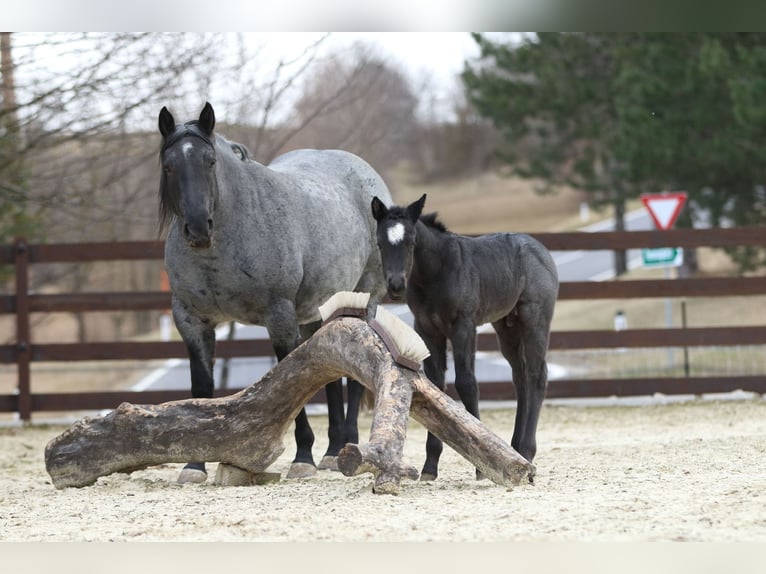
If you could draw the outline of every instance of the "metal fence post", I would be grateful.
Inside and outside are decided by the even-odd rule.
[[[16,335],[16,358],[18,381],[18,412],[21,420],[29,422],[31,418],[30,365],[31,359],[31,341],[28,292],[29,284],[28,276],[29,270],[29,255],[27,242],[23,237],[17,237],[14,242]]]

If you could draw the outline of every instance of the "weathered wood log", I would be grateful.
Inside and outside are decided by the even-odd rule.
[[[278,364],[258,382],[230,396],[213,399],[190,399],[154,405],[133,405],[126,402],[105,416],[84,418],[49,442],[45,450],[46,467],[56,488],[87,486],[103,476],[116,472],[127,472],[157,464],[195,460],[226,463],[253,473],[263,473],[284,450],[283,438],[297,414],[313,395],[327,383],[343,376],[353,377],[375,393],[376,401],[369,443],[345,450],[343,467],[348,475],[368,471],[375,473],[375,492],[397,492],[400,478],[416,478],[417,471],[401,461],[410,407],[412,416],[466,458],[494,482],[508,486],[517,485],[534,474],[534,467],[461,406],[433,386],[423,374],[398,366],[382,342],[365,321],[356,318],[342,317],[329,322]]]

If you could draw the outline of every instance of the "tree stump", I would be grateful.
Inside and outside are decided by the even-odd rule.
[[[279,363],[259,381],[231,396],[209,399],[189,399],[154,405],[136,405],[124,403],[107,415],[82,419],[47,444],[45,451],[46,468],[56,488],[88,486],[102,476],[117,472],[128,472],[158,464],[195,460],[224,463],[255,474],[263,473],[284,450],[283,438],[297,414],[313,395],[326,384],[343,376],[353,377],[375,393],[375,403],[369,443],[360,445],[346,445],[339,457],[339,469],[348,476],[371,471],[375,476],[374,491],[381,493],[397,493],[401,478],[417,479],[417,470],[401,461],[409,414],[499,485],[514,486],[534,476],[534,466],[457,403],[436,388],[424,375],[396,364],[382,340],[363,319],[341,316],[327,323]]]

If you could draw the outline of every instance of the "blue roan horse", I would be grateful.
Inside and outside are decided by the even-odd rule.
[[[479,419],[478,388],[474,372],[477,326],[490,322],[496,331],[501,352],[511,366],[518,406],[511,446],[531,462],[536,454],[536,428],[547,385],[546,355],[551,321],[558,292],[558,277],[554,261],[544,245],[526,234],[498,233],[472,238],[451,233],[432,214],[421,217],[426,195],[420,199],[405,207],[397,206],[389,207],[376,197],[371,201],[372,212],[377,222],[377,241],[381,252],[388,293],[394,300],[404,297],[415,318],[414,326],[432,354],[424,362],[425,375],[441,389],[445,388],[447,341],[451,342],[454,357],[456,390],[467,410]],[[434,480],[438,473],[438,462],[442,449],[442,441],[429,433],[426,447],[427,455],[420,480]]]
[[[371,309],[385,293],[380,258],[375,242],[375,223],[369,208],[372,196],[391,204],[390,195],[381,177],[364,161],[351,153],[334,150],[298,150],[283,154],[266,167],[248,158],[245,148],[214,134],[215,117],[213,107],[207,102],[198,119],[179,126],[164,106],[158,117],[161,136],[160,226],[169,228],[165,248],[165,263],[171,287],[173,319],[189,351],[192,397],[212,397],[214,389],[213,370],[216,325],[233,320],[265,326],[279,361],[321,325],[318,307],[339,290],[371,292]],[[357,410],[363,387],[355,381],[348,381],[348,415],[345,419],[341,380],[328,385],[329,445],[321,466],[332,468],[333,460],[346,442],[357,442]],[[297,453],[287,477],[310,476],[316,472],[311,450],[314,439],[304,408],[296,419],[295,434]],[[206,478],[204,462],[192,462],[183,469],[178,481],[201,482]]]

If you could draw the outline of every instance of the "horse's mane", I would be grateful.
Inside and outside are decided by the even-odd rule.
[[[233,152],[238,156],[240,160],[245,161],[250,161],[250,153],[247,147],[243,144],[226,140]]]
[[[421,215],[420,219],[425,225],[429,227],[437,230],[441,232],[448,232],[447,227],[441,221],[437,219],[438,215],[437,211],[432,213]]]

